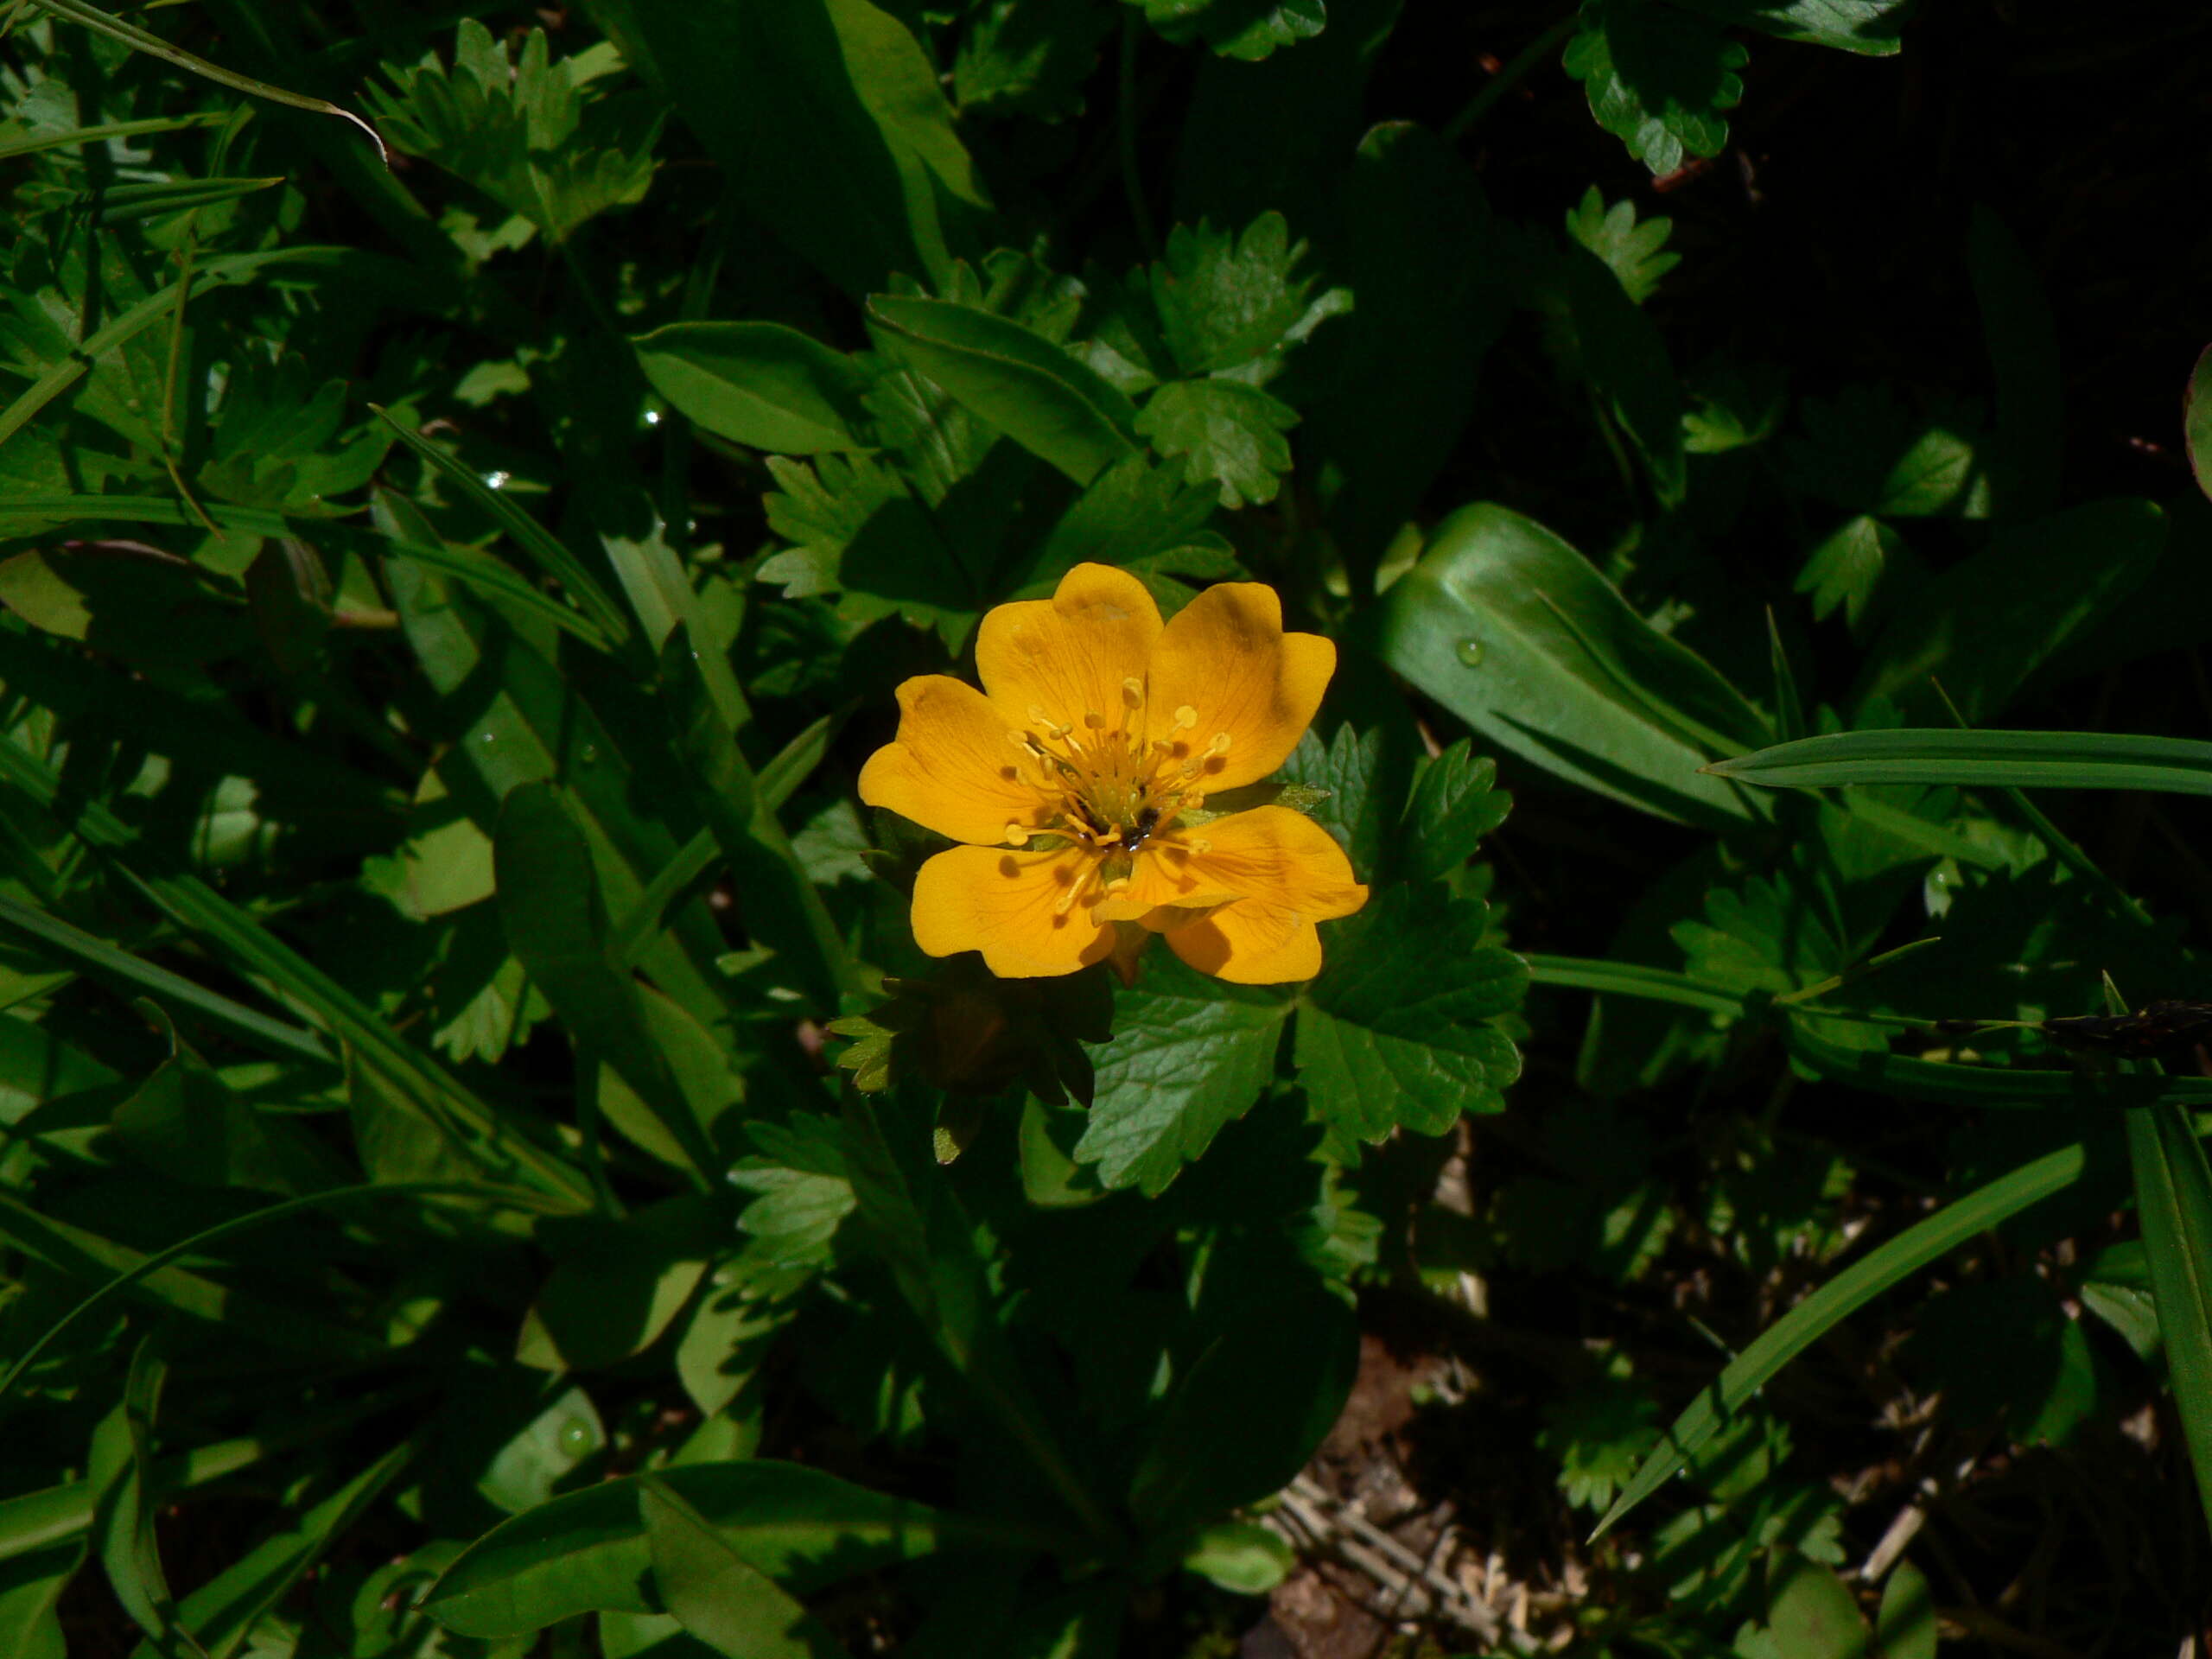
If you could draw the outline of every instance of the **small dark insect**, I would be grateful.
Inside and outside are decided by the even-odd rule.
[[[1158,807],[1147,806],[1137,814],[1135,823],[1123,833],[1122,842],[1122,850],[1133,852],[1143,844],[1154,833],[1160,816]]]
[[[2046,1035],[2070,1047],[2128,1058],[2146,1058],[2185,1052],[2201,1044],[2212,1044],[2212,1003],[2169,1000],[2154,1001],[2131,1014],[2048,1020],[2040,1027]]]

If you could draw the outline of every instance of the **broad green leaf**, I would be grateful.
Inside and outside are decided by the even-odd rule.
[[[2175,1104],[2164,1103],[2131,1110],[2127,1116],[2127,1135],[2151,1284],[2176,1402],[2195,1471],[2201,1504],[2212,1522],[2212,1175],[2201,1140],[2189,1116]]]
[[[177,1627],[176,1609],[162,1563],[155,1531],[156,1503],[149,1490],[153,1422],[168,1370],[155,1338],[143,1338],[132,1353],[121,1400],[95,1428],[87,1456],[86,1478],[94,1493],[93,1527],[99,1556],[115,1596],[136,1624],[156,1642],[197,1653],[198,1644]]]
[[[1033,1523],[1083,1536],[1090,1548],[1115,1553],[1126,1547],[1122,1534],[1039,1403],[1020,1351],[1010,1340],[977,1230],[934,1163],[918,1158],[920,1139],[903,1124],[887,1133],[885,1112],[876,1101],[849,1090],[842,1122],[843,1149],[857,1205],[856,1222],[887,1268],[926,1339],[960,1379],[974,1404],[1028,1462],[1058,1502]],[[911,1112],[912,1097],[899,1103]]]
[[[351,1173],[346,1161],[293,1118],[257,1110],[238,1096],[188,1046],[173,1039],[172,1052],[132,1095],[118,1107],[111,1121],[112,1134],[128,1154],[147,1167],[188,1183],[217,1188],[241,1188],[289,1195],[344,1184]]]
[[[1679,505],[1687,487],[1682,392],[1662,335],[1632,296],[1621,275],[1599,257],[1577,244],[1567,247],[1555,262],[1545,296],[1548,309],[1561,315],[1573,341],[1574,366],[1595,391],[1642,457],[1653,489],[1664,505]]]
[[[2192,472],[2200,487],[2209,496],[2212,496],[2212,346],[2208,346],[2198,357],[2183,396],[2183,420],[2185,441]]]
[[[1116,992],[1113,1040],[1092,1050],[1096,1086],[1086,1127],[1074,1153],[1078,1162],[1096,1165],[1100,1179],[1109,1188],[1135,1185],[1150,1196],[1165,1190],[1185,1163],[1200,1156],[1221,1128],[1249,1109],[1271,1076],[1289,1003],[1268,992],[1217,982],[1179,963],[1155,944],[1135,988]]]
[[[709,1523],[656,1476],[646,1476],[640,1484],[639,1496],[658,1597],[684,1630],[728,1659],[841,1659],[845,1652],[824,1626],[733,1547]]]
[[[1351,1136],[1374,1143],[1402,1128],[1428,1135],[1442,1134],[1465,1113],[1503,1110],[1503,1090],[1520,1075],[1520,1057],[1510,1038],[1487,1021],[1519,1007],[1528,970],[1510,951],[1482,943],[1488,925],[1486,906],[1433,888],[1402,884],[1324,933],[1324,969],[1306,993],[1298,1016],[1294,1052],[1300,1082],[1318,1115]]]
[[[67,1659],[57,1605],[84,1557],[82,1544],[67,1543],[27,1554],[0,1566],[0,1648],[22,1659]]]
[[[1785,40],[1800,41],[1862,54],[1889,55],[1899,51],[1899,31],[1912,0],[1681,0],[1684,3],[1721,22],[1750,27]]]
[[[1317,333],[1299,365],[1316,390],[1302,404],[1301,448],[1329,526],[1356,572],[1371,573],[1391,539],[1415,513],[1458,443],[1473,411],[1482,362],[1511,314],[1494,222],[1473,169],[1444,139],[1414,124],[1390,121],[1368,130],[1336,193],[1344,230],[1325,250],[1331,270],[1357,296],[1353,310]],[[1440,315],[1454,319],[1447,330],[1428,326]],[[1358,587],[1371,592],[1371,574]]]
[[[282,1601],[422,1451],[421,1440],[404,1441],[310,1505],[287,1510],[275,1530],[184,1599],[179,1608],[181,1622],[194,1632],[209,1659],[229,1659],[245,1642],[257,1621]],[[136,1649],[131,1659],[165,1659],[150,1641]]]
[[[1684,1410],[1600,1522],[1595,1535],[1601,1535],[1658,1489],[1708,1443],[1776,1373],[1835,1325],[1884,1291],[2002,1220],[2069,1186],[2082,1177],[2087,1160],[2078,1142],[2034,1160],[1955,1202],[1879,1246],[1799,1302],[1745,1350]]]
[[[740,0],[705,6],[690,0],[599,0],[593,10],[634,60],[641,54],[753,216],[841,287],[855,295],[881,289],[893,272],[941,283],[965,241],[963,214],[987,203],[926,50],[902,18],[865,0]]]
[[[775,808],[725,725],[700,665],[702,652],[687,626],[672,632],[660,658],[667,712],[678,755],[689,768],[695,804],[738,882],[743,921],[756,940],[778,952],[787,985],[809,994],[825,1007],[835,1007],[840,995],[860,991],[859,969],[776,815]]]
[[[763,1460],[671,1466],[660,1476],[746,1562],[798,1594],[855,1573],[916,1560],[956,1542],[1008,1542],[996,1529],[943,1515],[925,1505],[869,1490],[809,1467]],[[651,1580],[651,1558],[636,1479],[624,1478],[569,1493],[503,1523],[480,1539],[442,1576],[427,1606],[440,1623],[458,1634],[494,1639],[523,1635],[589,1610],[663,1612]]]
[[[776,454],[804,454],[866,448],[858,432],[869,419],[861,399],[871,378],[853,359],[791,328],[769,322],[681,322],[664,326],[633,340],[639,364],[649,383],[680,412],[721,437]]]
[[[1272,1591],[1294,1571],[1298,1563],[1297,1553],[1280,1534],[1255,1522],[1225,1521],[1205,1528],[1181,1559],[1181,1567],[1235,1593],[1262,1596]]]
[[[1777,1552],[1770,1558],[1765,1629],[1739,1646],[1745,1659],[1867,1659],[1872,1633],[1851,1590],[1830,1567],[1793,1552]]]
[[[1861,673],[1858,695],[1861,708],[1876,698],[1894,704],[1910,719],[1939,715],[1943,705],[1929,682],[1937,680],[1969,723],[1993,717],[2031,671],[2074,636],[2095,623],[2142,581],[2158,559],[2165,537],[2165,514],[2146,499],[2117,499],[2076,506],[2054,517],[1999,532],[1986,547],[1928,582],[1876,639]]]
[[[589,846],[563,792],[548,782],[518,786],[506,797],[493,839],[500,913],[511,946],[527,973],[562,1016],[581,1055],[611,1065],[687,1153],[701,1179],[707,1179],[717,1163],[695,1108],[647,1027],[640,988],[628,970],[618,969],[607,954],[607,925]]]
[[[2118,734],[1936,729],[1886,729],[1824,734],[1713,761],[1707,772],[1768,788],[1821,788],[1854,784],[1951,785],[1964,787],[2106,789],[2212,795],[2212,742]]]
[[[639,1208],[619,1223],[597,1216],[543,1223],[537,1238],[556,1262],[524,1324],[516,1352],[520,1363],[549,1371],[602,1370],[646,1349],[664,1333],[689,1301],[726,1235],[727,1220],[698,1195],[684,1195]]]
[[[1148,1535],[1173,1536],[1277,1491],[1303,1466],[1342,1410],[1358,1364],[1357,1323],[1344,1300],[1316,1289],[1286,1298],[1246,1302],[1227,1319],[1169,1393],[1131,1483],[1129,1507]]]
[[[1474,727],[1485,741],[1579,785],[1663,817],[1720,828],[1743,823],[1753,815],[1741,796],[1698,771],[1707,757],[1726,752],[1734,734],[1765,734],[1764,721],[1710,666],[1687,648],[1649,628],[1575,550],[1540,525],[1504,508],[1486,504],[1464,509],[1439,525],[1422,559],[1389,589],[1372,626],[1372,646],[1385,663]]]
[[[1217,482],[1221,505],[1229,509],[1274,500],[1292,463],[1289,444],[1282,435],[1299,419],[1295,410],[1256,387],[1224,378],[1168,382],[1154,391],[1135,419],[1135,429],[1163,459],[1181,459],[1188,479]]]
[[[1874,1630],[1876,1645],[1885,1659],[1936,1659],[1938,1648],[1938,1627],[1932,1593],[1925,1575],[1908,1560],[1901,1560],[1893,1567],[1883,1588]]]
[[[1739,71],[1749,56],[1745,49],[1711,25],[1653,0],[1585,0],[1578,32],[1566,49],[1565,68],[1586,85],[1591,112],[1600,126],[1614,134],[1656,175],[1669,174],[1681,165],[1686,153],[1704,157],[1718,154],[1727,140],[1726,115],[1743,97]]]
[[[1081,484],[1134,453],[1135,416],[1127,398],[1087,365],[1041,335],[1012,320],[950,301],[879,294],[868,301],[868,316],[885,352],[941,387],[984,422]]]

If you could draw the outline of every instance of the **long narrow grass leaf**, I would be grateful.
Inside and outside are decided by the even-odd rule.
[[[1758,1337],[1677,1417],[1656,1450],[1647,1456],[1592,1535],[1601,1536],[1681,1470],[1780,1370],[1834,1326],[1876,1296],[2005,1217],[2068,1187],[2081,1178],[2087,1162],[2084,1147],[2077,1142],[2026,1164],[1933,1215],[1882,1245],[1808,1296]]]
[[[2173,1391],[2208,1523],[2212,1525],[2212,1168],[2190,1119],[2173,1103],[2163,1102],[2129,1112],[2126,1128],[2137,1201],[2161,1339],[2166,1353]]]
[[[2212,742],[2133,734],[1910,728],[1824,734],[1711,763],[1706,772],[1767,787],[1815,788],[1854,784],[1915,784],[1977,787],[2107,789],[2212,795]]]

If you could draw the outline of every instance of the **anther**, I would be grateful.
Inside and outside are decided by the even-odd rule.
[[[1125,679],[1122,683],[1122,698],[1125,707],[1132,710],[1138,709],[1143,702],[1143,684],[1138,678],[1132,677]]]
[[[1095,712],[1086,712],[1084,716],[1084,723],[1087,728],[1096,731],[1103,730],[1107,723],[1103,715]]]
[[[1174,728],[1178,730],[1187,730],[1198,724],[1198,714],[1194,708],[1189,705],[1181,705],[1175,710],[1173,720]]]
[[[1216,733],[1211,741],[1206,752],[1210,755],[1225,755],[1230,749],[1232,743],[1231,734],[1226,732]]]
[[[1018,847],[1026,845],[1030,837],[1030,831],[1019,823],[1009,822],[1005,826],[1003,840],[1008,844]]]

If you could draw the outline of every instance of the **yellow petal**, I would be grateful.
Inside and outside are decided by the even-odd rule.
[[[1033,829],[1043,822],[1044,799],[1038,787],[1024,779],[1021,753],[1012,741],[1007,720],[978,690],[944,675],[908,678],[897,690],[902,715],[897,739],[872,755],[858,780],[861,798],[956,840],[988,845],[1005,842],[1009,823]]]
[[[1140,857],[1128,894],[1153,900],[1160,906],[1143,915],[1144,925],[1165,934],[1172,949],[1193,968],[1238,983],[1276,983],[1310,978],[1320,969],[1321,950],[1314,923],[1350,914],[1364,905],[1369,890],[1354,880],[1348,858],[1327,832],[1311,820],[1286,808],[1270,805],[1230,816],[1176,836]]]
[[[1157,839],[1138,854],[1127,896],[1153,905],[1206,906],[1230,897],[1278,906],[1319,921],[1351,914],[1364,905],[1368,889],[1356,881],[1348,857],[1328,832],[1312,819],[1283,806],[1269,805],[1239,812]]]
[[[1217,734],[1228,734],[1229,749],[1205,760],[1201,775],[1207,791],[1233,788],[1268,776],[1286,760],[1313,719],[1336,664],[1335,646],[1325,637],[1282,632],[1280,599],[1272,588],[1257,583],[1220,583],[1204,591],[1166,625],[1153,653],[1147,694],[1149,734],[1154,740],[1172,737],[1192,754],[1203,755]],[[1170,727],[1181,708],[1194,711],[1197,721],[1178,734]]]
[[[971,950],[981,951],[990,971],[1004,978],[1065,975],[1113,954],[1116,930],[1098,922],[1080,902],[1061,907],[1068,890],[1089,875],[1095,859],[1074,848],[1034,854],[982,847],[961,847],[938,854],[922,865],[914,888],[912,917],[916,942],[926,954],[941,957]]]
[[[1310,980],[1322,967],[1322,950],[1314,923],[1291,911],[1244,900],[1209,912],[1197,920],[1165,931],[1162,936],[1175,954],[1192,967],[1229,982],[1252,984],[1274,984]]]
[[[1072,568],[1061,580],[1053,599],[1004,603],[988,613],[979,629],[976,652],[980,677],[992,701],[1014,725],[1026,725],[1033,707],[1055,723],[1084,729],[1085,714],[1095,714],[1118,728],[1124,711],[1124,682],[1141,679],[1162,626],[1156,605],[1140,581],[1124,571],[1087,563]]]

